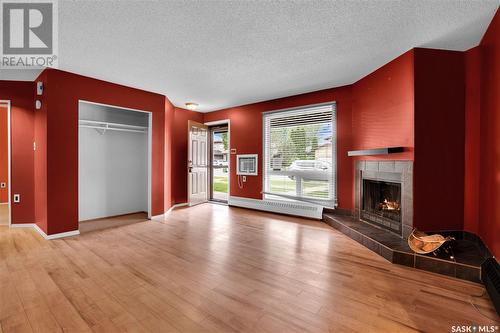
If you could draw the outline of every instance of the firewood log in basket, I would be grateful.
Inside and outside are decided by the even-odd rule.
[[[438,234],[428,235],[423,232],[414,229],[408,237],[408,244],[411,249],[415,252],[419,254],[427,254],[433,252],[437,250],[445,243],[450,240],[454,240],[454,238],[449,236],[445,238],[441,235]]]

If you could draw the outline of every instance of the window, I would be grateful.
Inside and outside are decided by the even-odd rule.
[[[300,199],[331,207],[336,206],[336,114],[335,103],[325,104],[274,112],[265,113],[263,118],[264,126],[264,185],[266,198],[281,199]]]

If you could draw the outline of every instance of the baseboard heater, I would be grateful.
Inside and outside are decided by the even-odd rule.
[[[481,266],[481,277],[484,284],[492,302],[493,303],[498,314],[500,315],[500,266],[495,258],[489,257],[491,258],[486,259]]]
[[[228,202],[229,205],[239,207],[284,214],[305,217],[315,219],[322,219],[323,206],[299,202],[290,201],[272,200],[270,199],[260,200],[240,197],[230,196]]]

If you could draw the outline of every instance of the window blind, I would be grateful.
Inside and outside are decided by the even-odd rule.
[[[336,203],[336,110],[335,103],[324,104],[287,110],[265,113],[263,117],[264,127],[264,186],[267,198],[279,199],[288,198],[309,201],[328,207],[334,207]]]

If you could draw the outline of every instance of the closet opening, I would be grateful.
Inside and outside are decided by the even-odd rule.
[[[124,225],[144,221],[151,218],[151,176],[152,116],[151,112],[136,110],[84,101],[79,101],[79,226],[80,232],[85,232]]]

